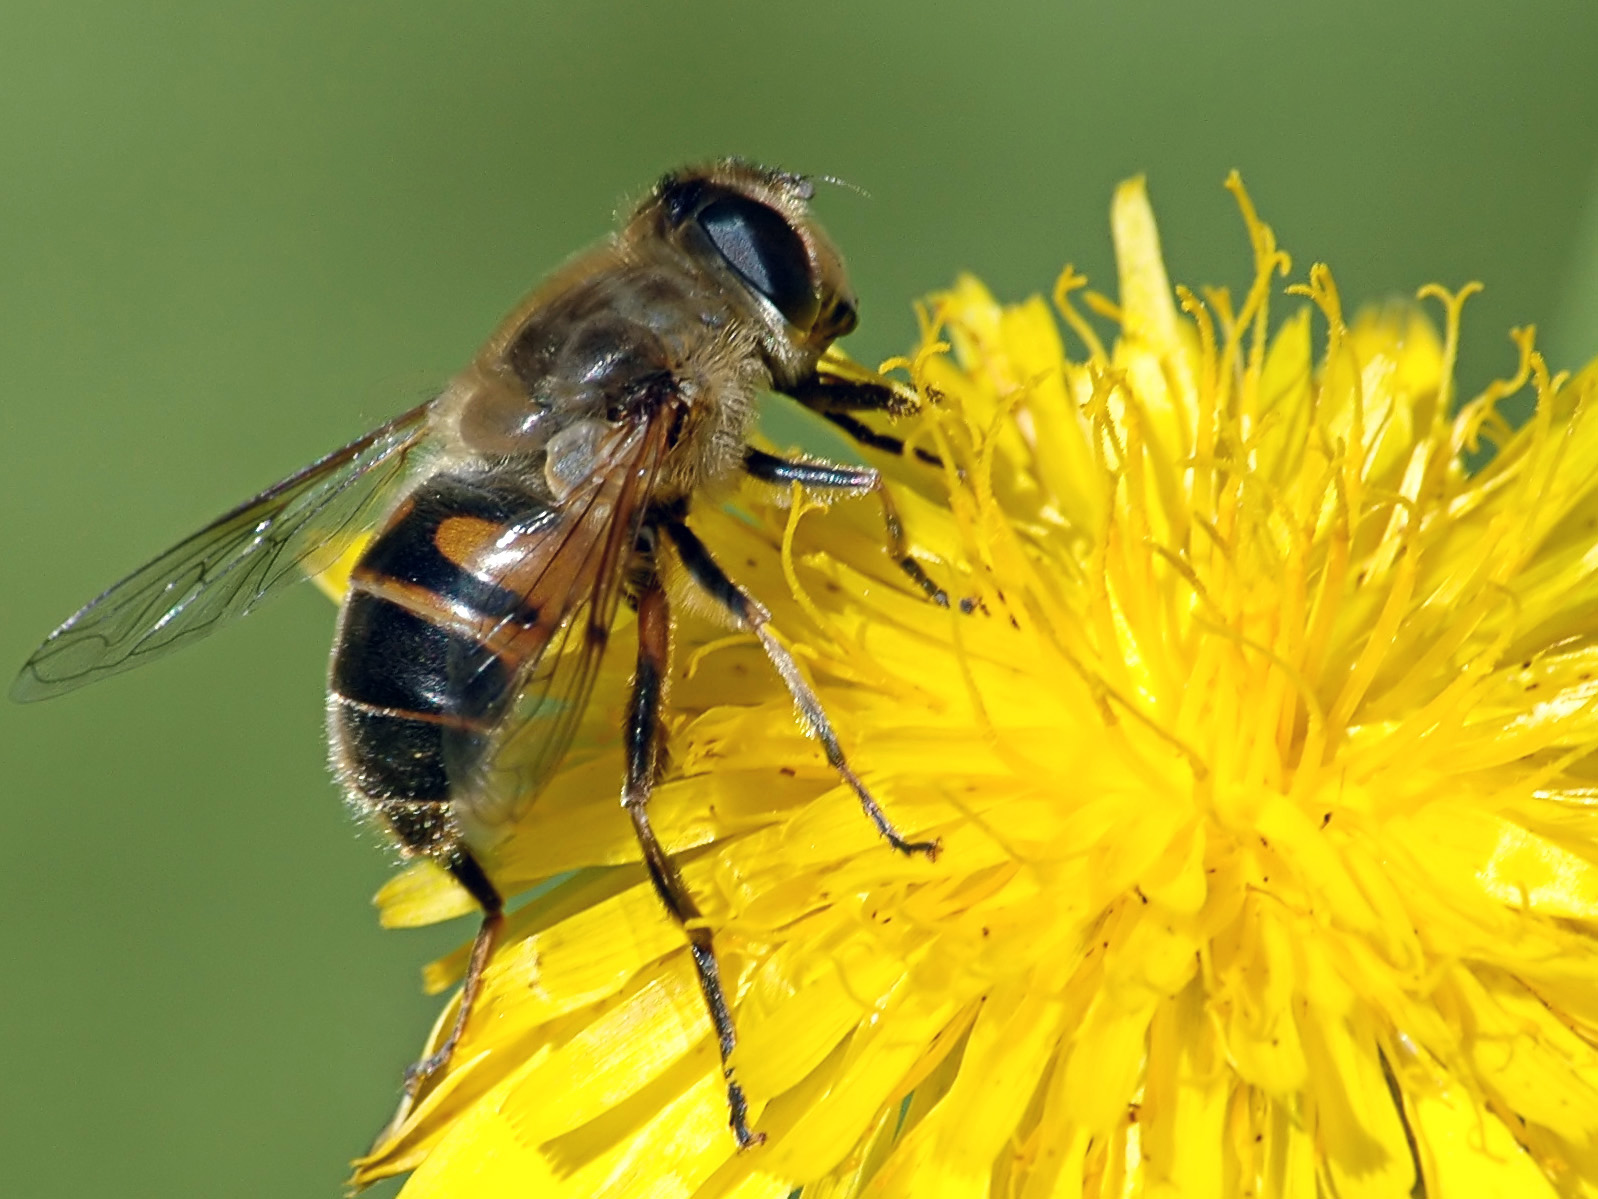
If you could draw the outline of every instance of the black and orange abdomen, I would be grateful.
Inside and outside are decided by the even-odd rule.
[[[329,729],[334,764],[352,798],[382,816],[406,851],[447,857],[459,846],[460,830],[451,809],[484,761],[495,726],[515,700],[516,658],[504,638],[490,632],[536,625],[538,616],[516,593],[484,581],[461,565],[506,529],[540,517],[546,507],[520,487],[497,476],[438,475],[423,481],[398,509],[356,566],[342,613],[330,670]]]

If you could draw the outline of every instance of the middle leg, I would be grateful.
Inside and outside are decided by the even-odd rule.
[[[791,653],[777,640],[770,628],[770,613],[724,572],[701,540],[680,520],[671,520],[664,525],[684,567],[697,586],[741,626],[755,634],[812,732],[821,744],[830,765],[854,791],[862,809],[893,848],[905,854],[922,854],[935,859],[941,847],[937,840],[909,841],[897,830],[847,760],[832,725],[816,693],[802,675]]]

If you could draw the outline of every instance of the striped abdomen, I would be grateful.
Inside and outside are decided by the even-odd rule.
[[[438,475],[426,480],[401,505],[357,565],[342,612],[330,673],[329,728],[333,762],[352,798],[381,814],[405,850],[445,857],[458,847],[461,833],[451,805],[472,782],[490,748],[493,728],[515,701],[516,633],[537,626],[538,616],[515,592],[487,583],[467,568],[511,526],[547,517],[547,507],[515,485],[493,476]]]

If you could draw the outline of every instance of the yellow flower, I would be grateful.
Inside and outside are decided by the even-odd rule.
[[[735,1061],[765,1145],[735,1150],[714,1045],[683,939],[648,888],[618,802],[618,718],[629,655],[614,654],[575,753],[494,865],[508,888],[577,872],[517,912],[448,1076],[358,1169],[357,1182],[412,1170],[407,1197],[460,1196],[986,1196],[1568,1195],[1598,1192],[1598,460],[1593,372],[1551,379],[1524,332],[1518,376],[1459,406],[1450,391],[1462,294],[1437,291],[1442,334],[1414,306],[1398,305],[1346,322],[1329,272],[1313,267],[1274,328],[1268,308],[1290,264],[1233,180],[1257,259],[1246,297],[1171,289],[1141,182],[1123,185],[1112,206],[1120,303],[1093,295],[1067,270],[1054,299],[1086,358],[1072,359],[1043,300],[1002,308],[972,279],[933,299],[913,374],[927,401],[911,441],[943,463],[885,461],[927,572],[980,603],[971,615],[928,605],[892,568],[868,502],[696,511],[695,524],[801,657],[865,779],[904,832],[943,839],[936,862],[892,853],[795,723],[789,701],[751,640],[683,619],[656,820],[715,930],[742,1040]],[[468,904],[432,869],[418,866],[383,892],[384,919],[407,926],[462,913]],[[1495,406],[1529,385],[1538,403],[1530,424],[1511,434]],[[1485,438],[1498,452],[1473,475],[1460,462]],[[435,988],[458,978],[460,954],[431,969]]]

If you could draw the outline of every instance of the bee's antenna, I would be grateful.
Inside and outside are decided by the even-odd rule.
[[[814,177],[824,183],[850,191],[867,200],[872,199],[871,193],[862,187],[840,177],[831,175],[820,175]]]

